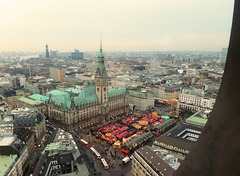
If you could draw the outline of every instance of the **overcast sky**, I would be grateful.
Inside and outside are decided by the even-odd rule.
[[[177,51],[186,50],[208,50],[219,51],[224,47],[228,47],[231,26],[234,0],[0,0],[0,51],[44,51],[47,42],[50,50],[58,50],[61,52],[72,51],[76,48],[82,51],[95,51],[99,49],[99,34],[101,30],[103,34],[103,50],[108,51],[160,51],[173,50]]]

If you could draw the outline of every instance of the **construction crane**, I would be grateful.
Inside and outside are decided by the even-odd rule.
[[[171,106],[169,114],[170,118],[171,117],[177,118],[179,114],[179,106],[178,101],[179,101],[176,97],[176,90],[173,95],[173,97],[171,101]]]

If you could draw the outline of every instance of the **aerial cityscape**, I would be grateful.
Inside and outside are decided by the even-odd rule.
[[[16,10],[20,17],[14,15],[8,20],[3,21],[5,33],[1,34],[3,41],[0,48],[0,176],[30,175],[39,176],[63,175],[68,176],[151,176],[171,176],[184,161],[201,134],[213,110],[222,80],[228,51],[228,44],[233,2],[229,3],[224,0],[216,13],[220,14],[222,9],[228,8],[223,21],[216,18],[216,26],[209,30],[195,31],[200,35],[183,31],[185,27],[194,25],[187,13],[178,13],[192,24],[176,28],[175,32],[179,31],[179,35],[171,34],[174,22],[169,22],[169,29],[164,29],[167,34],[156,34],[157,30],[153,29],[147,31],[147,26],[160,27],[165,25],[151,24],[150,16],[155,15],[152,20],[159,18],[156,14],[161,6],[178,9],[170,3],[152,1],[152,4],[140,2],[138,7],[134,7],[135,0],[125,7],[126,13],[132,11],[138,15],[129,15],[130,22],[125,21],[128,17],[124,12],[124,3],[119,2],[115,4],[109,1],[97,2],[93,5],[87,3],[80,7],[83,16],[88,14],[86,9],[96,9],[95,15],[91,13],[86,19],[79,13],[82,25],[75,24],[78,3],[73,1],[67,3],[50,1],[49,6],[39,13],[43,15],[39,20],[39,29],[34,30],[34,18],[36,11],[32,14],[16,1],[12,4],[4,0],[1,4],[5,12],[15,6],[23,7],[21,11]],[[36,2],[26,5],[36,10],[42,9],[47,3],[41,1],[35,7]],[[16,21],[21,19],[25,26],[19,28],[19,35],[16,28],[8,30],[11,26],[18,25]],[[52,29],[43,27],[44,19],[50,21]],[[195,4],[186,0],[183,4],[194,8]],[[91,24],[95,19],[98,28],[93,30]],[[61,17],[66,16],[66,21],[59,21],[58,12]],[[114,16],[119,24],[109,28],[113,24]],[[141,20],[146,21],[145,28],[140,25]],[[204,7],[204,2],[199,2],[199,7]],[[73,30],[71,35],[62,33]],[[162,19],[164,24],[168,24],[166,19]],[[45,12],[50,15],[49,19],[45,16]],[[33,25],[24,31],[31,22]],[[177,16],[168,16],[171,20]],[[161,17],[166,12],[159,12]],[[120,24],[123,29],[117,29]],[[78,37],[77,29],[81,31]],[[11,40],[15,35],[17,40]],[[58,24],[65,24],[61,28]],[[74,22],[68,21],[71,17]],[[198,27],[189,27],[193,30]],[[216,39],[215,44],[211,39]],[[102,26],[98,19],[102,20]],[[87,30],[86,26],[92,29]],[[205,5],[209,2],[205,0]]]

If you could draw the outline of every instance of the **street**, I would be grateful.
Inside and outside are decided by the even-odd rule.
[[[107,176],[112,176],[112,175],[116,176],[120,176],[125,175],[130,173],[131,169],[131,160],[125,165],[122,164],[122,159],[128,155],[122,153],[119,149],[114,148],[113,146],[107,145],[106,146],[101,144],[102,143],[96,143],[93,137],[89,137],[89,136],[82,133],[78,133],[74,132],[75,135],[72,135],[76,138],[76,142],[80,150],[85,151],[88,156],[90,160],[93,164],[96,170],[96,172],[102,175]],[[94,147],[101,155],[103,159],[104,157],[109,166],[109,170],[105,170],[102,163],[100,159],[97,159],[95,155],[94,154],[90,152],[89,148]],[[85,148],[79,140],[81,138],[79,138],[80,136],[90,144],[88,148]],[[76,135],[79,136],[77,139]]]

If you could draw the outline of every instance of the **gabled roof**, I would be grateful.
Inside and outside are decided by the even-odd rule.
[[[87,103],[91,103],[97,101],[98,99],[95,92],[95,86],[89,86],[91,87],[87,87],[83,88],[83,89],[76,99],[74,100],[75,106],[79,106]]]
[[[165,120],[165,121],[161,123],[154,127],[157,129],[160,130],[168,126],[169,125],[170,125],[176,122],[176,119],[169,119]]]
[[[64,96],[64,94],[60,95],[53,95],[50,100],[51,103],[52,101],[55,105],[59,106],[63,106],[64,110],[66,111],[67,109],[71,109],[70,108],[72,97],[70,94],[66,93]]]
[[[56,105],[59,106],[63,106],[64,110],[65,111],[69,110],[71,106],[71,102],[73,99],[73,97],[69,93],[57,90],[52,91],[47,93],[52,95],[51,98],[50,102],[52,102]],[[92,103],[97,101],[98,99],[95,93],[95,86],[89,86],[91,87],[86,87],[79,91],[79,94],[75,100],[74,98],[74,105],[77,106],[83,105],[87,103]]]
[[[109,98],[121,95],[125,95],[126,93],[126,89],[122,88],[123,89],[119,89],[113,90],[108,92],[108,98]]]
[[[133,143],[140,143],[138,142],[143,143],[141,141],[147,140],[149,138],[153,136],[152,133],[153,132],[147,132],[145,133],[144,133],[131,140],[124,144],[124,146],[129,147],[133,146]]]

